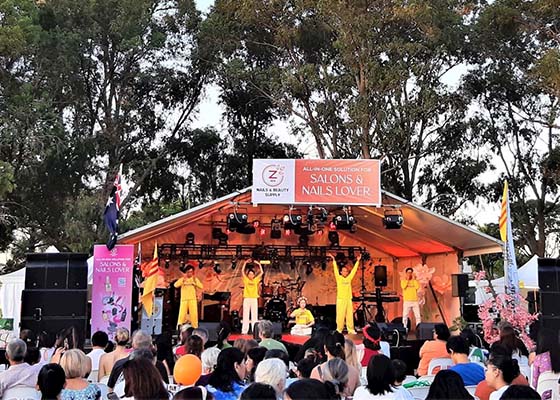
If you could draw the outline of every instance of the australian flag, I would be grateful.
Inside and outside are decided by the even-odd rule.
[[[121,202],[122,182],[121,183],[122,175],[122,163],[116,177],[104,211],[104,221],[107,228],[110,233],[110,237],[106,245],[109,250],[113,249],[117,242],[118,232],[118,225]]]

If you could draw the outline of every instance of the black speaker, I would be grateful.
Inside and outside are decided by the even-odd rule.
[[[88,271],[87,262],[88,255],[81,253],[34,253],[26,255],[26,268],[25,289],[52,289],[56,290],[67,289],[87,289],[87,275]]]
[[[375,286],[383,287],[387,286],[387,267],[384,265],[376,265],[374,268],[374,278]]]
[[[560,305],[558,302],[560,298],[560,292],[554,292],[544,291],[540,293],[540,311],[543,316],[554,317],[560,317]]]
[[[480,322],[480,319],[478,315],[478,310],[479,306],[475,304],[464,304],[463,306],[463,310],[462,317],[468,322]]]
[[[538,278],[540,290],[541,293],[546,291],[551,292],[560,292],[560,259],[548,258],[538,258]],[[542,304],[542,298],[541,301]]]
[[[539,320],[540,322],[541,328],[548,328],[553,330],[556,332],[560,332],[560,318],[558,317],[545,317],[541,316]]]
[[[377,323],[378,326],[382,333],[382,337],[393,346],[397,346],[402,339],[406,337],[406,330],[404,326],[401,321],[401,323]]]
[[[452,274],[452,297],[466,297],[468,289],[468,274]]]
[[[423,322],[417,325],[417,339],[420,340],[429,340],[433,339],[433,333],[434,327],[439,323],[429,322]]]

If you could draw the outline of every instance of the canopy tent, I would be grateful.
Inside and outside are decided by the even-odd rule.
[[[450,274],[459,272],[462,257],[474,255],[502,252],[502,242],[465,225],[460,224],[388,192],[382,191],[383,208],[364,206],[353,206],[351,212],[358,221],[356,233],[345,230],[338,230],[341,246],[353,246],[365,248],[371,253],[373,262],[367,266],[367,289],[372,289],[372,264],[388,265],[389,289],[400,293],[399,275],[406,267],[424,264],[435,268],[434,276],[441,276],[442,281],[448,282],[443,300],[449,322],[458,311],[458,300],[450,295]],[[193,233],[197,244],[210,244],[217,246],[217,240],[212,239],[212,228],[220,227],[225,231],[227,215],[237,209],[248,214],[250,220],[259,220],[266,225],[274,218],[280,218],[290,210],[285,205],[251,204],[251,187],[245,189],[141,227],[119,236],[119,244],[134,244],[141,247],[142,261],[151,259],[155,244],[184,244],[187,233]],[[335,293],[332,270],[314,268],[312,272],[303,273],[300,268],[281,266],[278,271],[272,271],[269,280],[300,279],[307,282],[302,293],[315,303],[334,303]],[[222,268],[223,274],[212,273],[212,268],[204,268],[200,272],[206,291],[231,291],[233,303],[240,304],[240,276],[239,269]],[[284,236],[280,239],[271,239],[267,231],[266,236],[230,233],[227,246],[270,244],[292,246],[298,246],[298,235]],[[401,229],[385,229],[383,224],[384,208],[399,209],[405,219]],[[171,261],[163,271],[166,284],[179,277],[179,260]],[[326,234],[309,236],[309,246],[329,246]],[[342,206],[325,206],[331,216],[342,211]],[[308,206],[297,206],[293,212],[298,210],[305,216]],[[353,286],[355,292],[360,290],[360,279],[354,279]],[[399,314],[399,303],[392,303],[393,314]],[[433,303],[426,306],[424,310],[437,310]],[[433,314],[427,320],[437,320],[438,316]],[[336,248],[328,247],[328,251],[336,252]],[[191,254],[189,260],[198,259]],[[201,259],[199,266],[204,267]]]
[[[518,269],[519,285],[522,290],[539,290],[538,269],[538,256],[534,255],[531,259]],[[492,294],[487,293],[485,289],[488,285],[488,281],[484,280],[479,282],[470,281],[468,286],[477,288],[475,294],[476,299],[475,300],[477,305],[481,304],[489,298]],[[505,293],[505,277],[501,277],[492,280],[491,282],[496,293]]]

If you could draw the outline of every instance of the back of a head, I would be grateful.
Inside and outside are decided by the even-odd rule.
[[[36,347],[37,343],[37,337],[35,333],[32,330],[28,329],[24,329],[20,331],[20,339],[24,341],[28,347]]]
[[[367,368],[367,388],[372,395],[382,395],[393,391],[391,387],[394,383],[395,379],[395,375],[391,361],[386,355],[376,355],[370,359]]]
[[[40,350],[36,347],[27,347],[27,349],[26,353],[24,357],[24,362],[28,363],[30,365],[34,365],[40,362],[41,360],[41,355]]]
[[[446,400],[450,399],[465,400],[472,400],[473,398],[466,389],[462,377],[457,372],[450,370],[441,370],[436,375],[430,387],[426,400]]]
[[[318,380],[314,379],[301,379],[294,382],[289,385],[285,392],[288,397],[292,400],[322,400],[330,398],[330,396],[324,384]]]
[[[259,363],[255,371],[255,382],[265,383],[271,385],[279,395],[284,390],[287,376],[287,369],[283,361],[277,358],[264,359]]]
[[[459,336],[452,336],[447,340],[446,344],[446,348],[448,353],[460,354],[469,355],[469,346],[467,341],[463,337]]]
[[[59,364],[51,363],[43,366],[39,372],[37,382],[41,395],[41,399],[57,399],[65,385],[66,379],[64,370]]]
[[[269,349],[271,350],[267,350],[265,354],[264,359],[273,359],[273,358],[281,360],[285,365],[286,368],[290,367],[289,366],[289,356],[283,350],[277,349]]]
[[[273,334],[273,326],[272,322],[267,320],[263,320],[258,323],[258,327],[260,335],[265,338],[271,338]]]
[[[24,359],[27,350],[27,346],[25,342],[21,339],[14,339],[7,343],[6,350],[6,355],[11,361],[16,362],[22,362]]]
[[[488,364],[493,366],[501,371],[503,379],[508,385],[520,374],[519,366],[517,360],[512,358],[511,356],[499,354],[494,352],[489,355]]]
[[[193,333],[187,340],[187,345],[188,353],[196,355],[198,357],[200,357],[204,348],[204,340],[200,337],[197,335]]]
[[[39,334],[38,339],[38,344],[39,348],[49,348],[49,349],[54,347],[56,339],[56,335],[50,332],[44,331],[43,331]]]
[[[401,383],[406,379],[407,373],[407,366],[405,362],[401,360],[397,359],[391,360],[394,371],[395,377],[395,382],[400,384]]]
[[[315,358],[307,357],[300,360],[297,365],[297,370],[299,371],[301,378],[309,378],[314,367],[318,364]]]
[[[332,331],[326,336],[325,341],[325,348],[332,356],[341,358],[345,360],[345,353],[344,349],[345,343],[345,338],[340,332],[336,331]]]
[[[115,340],[118,346],[123,346],[127,345],[130,339],[130,333],[127,329],[123,327],[119,327],[116,332],[115,335]]]
[[[500,400],[539,400],[542,398],[537,391],[529,386],[525,385],[510,385],[505,391],[500,398]]]
[[[208,371],[212,371],[215,369],[220,351],[221,350],[215,347],[211,347],[203,351],[201,355],[202,369]]]
[[[324,383],[329,382],[333,385],[334,391],[336,396],[341,396],[345,388],[348,381],[348,376],[349,370],[348,366],[345,361],[339,358],[335,358],[328,361],[327,362],[323,371],[323,379]]]
[[[231,326],[225,321],[221,321],[220,324],[217,329],[217,347],[221,349],[222,348],[224,343],[223,342],[227,339],[231,332]]]
[[[270,385],[265,383],[255,382],[250,385],[244,390],[240,396],[240,400],[277,400],[277,395],[275,389]]]
[[[240,364],[244,362],[244,355],[242,351],[237,348],[234,347],[221,350],[218,356],[216,367],[209,380],[209,384],[221,391],[226,392],[232,392],[233,382],[240,382],[241,380],[235,368],[235,363]]]
[[[434,328],[436,335],[439,340],[447,341],[448,340],[450,336],[450,332],[448,327],[444,324],[436,324]]]
[[[151,349],[143,348],[139,348],[141,349],[136,349],[131,352],[129,356],[129,359],[137,359],[141,358],[146,359],[152,362],[153,364],[155,355],[154,356],[154,351]]]
[[[62,355],[60,359],[60,365],[64,370],[67,379],[78,378],[82,378],[86,376],[90,371],[91,365],[87,357],[83,351],[78,349],[71,349],[65,351]]]
[[[105,348],[109,340],[108,334],[102,331],[98,331],[93,334],[91,338],[92,346],[96,346],[98,347]]]
[[[201,338],[203,342],[203,347],[208,341],[208,337],[209,339],[208,331],[204,328],[202,328],[198,327],[200,328],[195,328],[192,333],[192,335],[195,335]]]
[[[363,332],[364,332],[363,343],[366,348],[373,350],[379,350],[380,348],[381,335],[381,331],[375,322],[371,324],[366,326]]]
[[[154,365],[152,361],[143,357],[138,357],[128,360],[124,365],[123,370],[125,385],[124,391],[126,397],[130,397],[138,400],[161,399],[159,400],[168,399],[168,393],[164,386],[163,381],[159,372]]]
[[[477,338],[474,332],[471,328],[467,327],[461,331],[461,332],[460,336],[464,338],[467,342],[469,346],[478,346],[477,339]]]
[[[173,396],[173,400],[213,400],[213,395],[207,391],[206,387],[200,386],[193,386],[182,389]]]
[[[500,331],[500,343],[505,346],[513,352],[517,347],[516,342],[517,344],[517,335],[513,327],[509,326],[504,326]]]
[[[141,330],[138,330],[134,332],[132,339],[132,347],[135,349],[143,349],[150,348],[152,345],[152,340],[151,336],[147,333]]]

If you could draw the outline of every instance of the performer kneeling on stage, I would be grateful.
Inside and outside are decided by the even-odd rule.
[[[336,323],[338,332],[342,333],[345,323],[349,334],[355,334],[353,315],[352,290],[352,281],[357,271],[359,263],[361,259],[361,253],[357,259],[351,271],[349,271],[348,267],[344,266],[339,270],[335,257],[331,255],[337,287],[336,312]]]
[[[191,324],[194,328],[198,328],[198,318],[197,289],[203,290],[203,286],[200,280],[194,276],[195,267],[189,264],[186,267],[184,271],[183,277],[177,280],[174,285],[175,288],[181,288],[180,302],[180,306],[177,325],[180,326],[187,321],[187,315],[189,315]]]
[[[256,323],[258,322],[258,302],[259,294],[258,289],[263,273],[262,265],[259,262],[249,259],[244,262],[242,268],[243,282],[244,286],[243,295],[243,306],[242,329],[242,334],[247,334],[249,329],[249,324],[251,325],[253,332]],[[260,269],[257,274],[252,268],[247,268],[247,265],[251,262]]]
[[[305,336],[311,335],[312,331],[312,327],[315,323],[314,318],[310,310],[306,309],[307,302],[306,298],[302,296],[297,300],[299,307],[293,311],[290,315],[291,318],[295,318],[296,325],[292,327],[291,332],[292,335]]]

